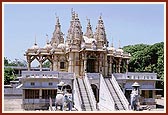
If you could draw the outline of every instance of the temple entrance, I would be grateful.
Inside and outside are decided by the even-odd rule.
[[[95,70],[95,66],[96,58],[90,57],[92,58],[87,59],[87,72],[90,73],[95,73],[96,71]]]
[[[99,102],[99,90],[95,84],[91,84],[92,89],[97,103]]]

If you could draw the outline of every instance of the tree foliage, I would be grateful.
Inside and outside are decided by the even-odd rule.
[[[153,72],[157,73],[158,78],[162,80],[162,84],[156,84],[158,88],[163,88],[164,78],[164,43],[162,42],[158,43],[156,43],[152,45],[141,44],[131,45],[123,47],[123,50],[131,54],[131,58],[129,62],[129,71],[132,72]]]
[[[14,75],[14,70],[11,68],[4,68],[4,84],[6,85],[11,83],[9,82],[13,80],[17,77]]]
[[[5,84],[10,84],[10,81],[15,80],[16,76],[14,73],[15,73],[14,69],[9,66],[23,66],[23,67],[27,66],[27,65],[26,61],[22,61],[15,59],[15,61],[12,61],[8,59],[5,57],[4,58],[4,66],[7,66],[5,67],[4,68],[4,84],[7,85]]]
[[[18,59],[16,59],[13,61],[12,62],[9,58],[8,60],[7,57],[4,57],[4,65],[7,66],[19,66],[26,67],[27,66],[27,62],[24,60],[22,61]]]
[[[46,68],[50,68],[51,62],[49,61],[47,61],[43,63],[42,67]]]

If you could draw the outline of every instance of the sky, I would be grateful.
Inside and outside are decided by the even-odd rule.
[[[91,23],[93,32],[95,32],[96,24],[97,26],[99,16],[101,15],[104,22],[107,38],[109,42],[109,46],[113,42],[115,48],[119,48],[119,40],[121,47],[129,45],[140,44],[140,43],[149,44],[153,44],[159,42],[164,42],[164,4],[5,4],[4,7],[4,17],[3,15],[4,23],[4,56],[11,60],[19,59],[22,60],[26,60],[26,57],[23,55],[28,48],[32,47],[35,41],[35,35],[36,37],[36,41],[39,47],[44,47],[46,43],[46,33],[50,41],[55,28],[56,20],[56,16],[58,16],[60,20],[62,33],[63,31],[64,35],[65,33],[64,40],[66,40],[67,32],[70,26],[71,14],[71,8],[78,14],[82,27],[83,33],[85,33],[87,24],[87,17]]]

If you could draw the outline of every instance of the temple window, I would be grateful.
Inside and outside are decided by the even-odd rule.
[[[39,90],[35,89],[25,89],[25,99],[38,99],[39,97]]]
[[[55,98],[56,94],[57,94],[57,90],[49,90],[43,89],[42,92],[42,99],[49,99],[51,96],[51,98]]]
[[[65,69],[65,62],[60,62],[60,69]]]
[[[153,98],[153,91],[151,90],[149,90],[149,98]]]
[[[49,86],[52,86],[54,84],[51,82],[49,82]]]
[[[33,82],[30,83],[32,87],[33,86],[36,84]]]

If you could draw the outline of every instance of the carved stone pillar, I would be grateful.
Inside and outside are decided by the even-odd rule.
[[[69,60],[68,58],[69,63],[68,72],[75,72],[73,71],[74,69],[73,65],[74,66],[73,60],[74,56],[73,58],[73,53],[71,51],[69,54]]]
[[[39,57],[40,70],[41,72],[42,70],[42,56]]]
[[[53,61],[51,64],[51,68],[50,66],[52,72],[53,70]]]
[[[109,74],[111,77],[112,69],[112,58],[110,56],[109,63]]]
[[[118,73],[121,73],[120,69],[121,71],[121,63],[122,59],[120,58],[119,57],[118,68]]]
[[[82,53],[81,61],[80,64],[81,62],[80,71],[80,75],[83,76],[84,74],[84,53]]]
[[[85,57],[84,62],[84,72],[87,72],[87,59]]]
[[[31,62],[28,62],[28,71],[32,70],[31,69]]]
[[[58,62],[57,64],[58,60],[58,57],[56,56],[54,56],[53,67],[53,71],[58,71]]]
[[[126,60],[126,72],[128,72],[128,68],[129,60]]]
[[[102,58],[103,58],[102,54],[100,54],[99,61],[99,73],[102,73]]]
[[[30,56],[27,56],[27,61],[28,63],[27,68],[28,66],[28,71],[32,70],[31,69],[31,61]]]
[[[83,65],[83,76],[85,72],[86,74],[87,70],[87,53],[85,53],[82,55]]]
[[[107,71],[108,67],[107,56],[107,54],[104,54],[104,75],[107,76],[108,74],[108,69]]]
[[[40,61],[40,71],[42,71],[42,61]]]

